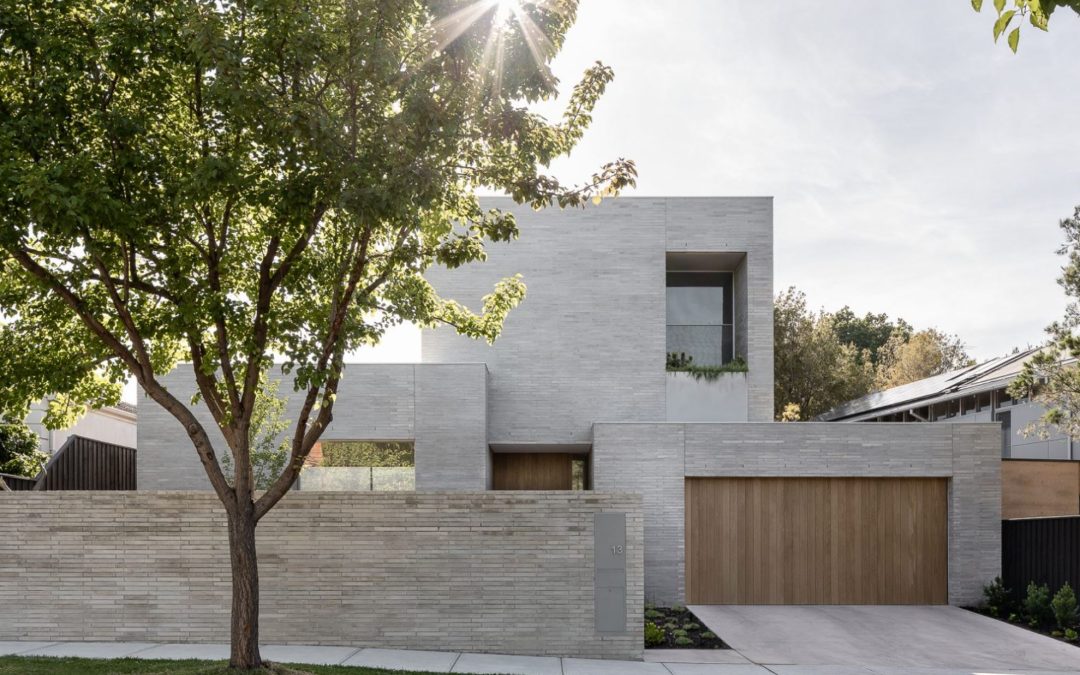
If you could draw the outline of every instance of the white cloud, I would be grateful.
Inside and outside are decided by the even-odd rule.
[[[581,180],[606,161],[622,155],[636,160],[641,174],[636,195],[771,195],[775,197],[776,288],[798,285],[816,306],[882,312],[961,335],[977,357],[987,358],[1042,339],[1042,328],[1061,313],[1065,300],[1055,282],[1059,270],[1057,221],[1080,202],[1080,127],[1074,123],[1080,103],[1080,21],[1063,9],[1054,17],[1049,34],[1025,28],[1017,56],[991,40],[991,13],[975,14],[966,2],[881,3],[862,0],[759,2],[724,0],[582,0],[579,17],[553,67],[565,92],[597,58],[614,67],[617,78],[597,108],[593,127],[573,155],[552,168],[563,180]],[[362,360],[418,360],[419,341],[403,327]],[[561,109],[556,101],[540,109],[555,117]]]
[[[1054,281],[1058,271],[1056,222],[1080,202],[1080,170],[1075,161],[1080,132],[1074,121],[1080,102],[1080,21],[1064,10],[1054,17],[1049,34],[1025,29],[1018,56],[992,41],[990,14],[976,15],[966,3],[781,2],[770,3],[621,0],[583,0],[576,23],[554,67],[565,89],[597,58],[614,67],[617,77],[596,112],[594,126],[574,155],[553,168],[564,179],[582,178],[603,162],[622,155],[636,159],[641,173],[637,195],[773,195],[776,200],[776,287],[794,284],[807,291],[812,303],[835,309],[848,303],[858,311],[881,311],[961,334],[980,358],[1040,340],[1043,326],[1059,314],[1065,301]]]

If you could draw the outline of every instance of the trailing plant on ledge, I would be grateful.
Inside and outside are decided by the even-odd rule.
[[[723,374],[730,373],[745,373],[749,371],[744,358],[738,357],[725,364],[716,366],[693,365],[693,358],[682,352],[668,352],[666,367],[667,372],[684,372],[689,374],[697,380],[715,381]]]

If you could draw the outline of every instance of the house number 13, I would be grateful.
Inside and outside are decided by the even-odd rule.
[[[613,545],[611,549],[613,555],[618,556],[623,554],[624,548],[622,545]]]

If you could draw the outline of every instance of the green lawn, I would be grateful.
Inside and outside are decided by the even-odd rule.
[[[130,674],[149,675],[217,675],[224,674],[235,675],[235,671],[229,671],[225,663],[199,660],[165,660],[119,659],[109,660],[74,658],[0,656],[0,675],[126,675]],[[282,664],[296,673],[310,673],[314,675],[427,675],[418,671],[385,670],[360,667]]]

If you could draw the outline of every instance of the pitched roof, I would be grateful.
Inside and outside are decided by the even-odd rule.
[[[993,359],[982,363],[870,394],[841,404],[819,416],[818,420],[829,421],[849,420],[853,418],[870,417],[898,412],[930,403],[939,398],[947,399],[1003,387],[1021,372],[1024,364],[1039,350],[1034,348],[1019,353]]]
[[[135,415],[137,415],[137,406],[133,404],[122,401],[110,407]]]

